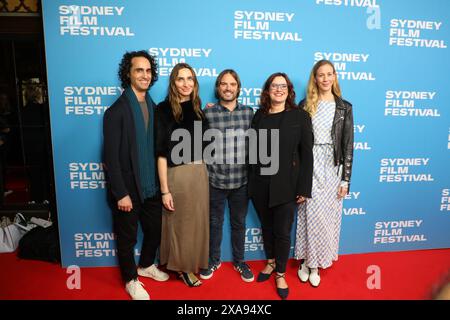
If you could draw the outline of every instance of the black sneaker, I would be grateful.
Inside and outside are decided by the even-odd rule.
[[[202,279],[206,280],[211,278],[213,275],[214,271],[215,271],[220,268],[221,264],[220,262],[217,264],[209,265],[208,269],[202,269],[199,274],[201,279]]]
[[[254,276],[248,265],[246,263],[242,262],[243,263],[235,264],[234,265],[234,269],[240,273],[242,280],[246,282],[250,282],[254,281]]]

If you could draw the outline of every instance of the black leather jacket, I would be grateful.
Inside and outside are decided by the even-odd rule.
[[[342,180],[347,181],[350,185],[351,176],[352,172],[353,156],[354,129],[352,105],[351,103],[335,95],[336,109],[333,122],[331,135],[332,137],[334,149],[334,160],[335,166],[343,164],[342,176]],[[304,108],[306,102],[306,98],[300,102],[300,107]]]

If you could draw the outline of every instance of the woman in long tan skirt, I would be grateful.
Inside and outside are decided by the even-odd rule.
[[[201,108],[201,104],[198,92],[199,86],[194,71],[188,64],[180,63],[175,66],[170,76],[169,91],[168,97],[158,105],[156,115],[156,149],[158,160],[158,171],[163,204],[162,233],[160,252],[160,262],[167,265],[167,269],[177,272],[182,280],[190,287],[200,286],[201,282],[195,274],[200,270],[208,267],[209,245],[209,187],[207,169],[202,160],[202,137],[194,134],[194,127],[201,125],[203,133],[207,128],[207,123]],[[191,138],[183,140],[187,134]]]

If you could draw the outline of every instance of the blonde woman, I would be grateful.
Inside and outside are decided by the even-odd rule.
[[[312,198],[299,205],[295,249],[295,259],[302,260],[298,272],[298,276],[302,282],[309,281],[313,287],[317,287],[321,280],[319,270],[330,267],[338,258],[338,253],[343,197],[348,193],[352,170],[353,154],[353,139],[354,131],[352,105],[342,98],[341,92],[336,72],[332,62],[324,59],[316,63],[311,72],[308,85],[306,99],[299,104],[311,115],[314,139],[313,153],[314,157],[314,167],[312,189]]]
[[[173,69],[170,76],[168,94],[167,98],[157,106],[156,147],[158,170],[163,206],[160,254],[161,264],[167,264],[167,269],[177,272],[182,280],[190,287],[200,286],[201,282],[195,274],[208,267],[209,245],[209,184],[207,170],[202,158],[202,149],[194,148],[195,144],[202,146],[202,141],[194,141],[194,127],[201,124],[203,131],[207,129],[207,123],[201,108],[201,102],[199,96],[199,85],[194,70],[187,63],[179,63]],[[186,132],[189,136],[188,148],[180,151],[180,141],[184,141]]]

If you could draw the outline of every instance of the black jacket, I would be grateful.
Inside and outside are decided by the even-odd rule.
[[[129,195],[133,201],[144,201],[140,182],[136,132],[132,109],[125,95],[123,93],[105,113],[103,119],[103,128],[104,146],[103,144],[105,171],[108,188],[115,202]],[[149,127],[155,128],[154,123],[154,119],[149,119]],[[156,108],[153,102],[151,107]]]
[[[332,137],[334,153],[334,160],[335,166],[343,164],[342,176],[342,180],[350,183],[352,171],[353,155],[354,131],[353,115],[351,103],[336,96],[335,97],[336,109],[333,122],[331,135]],[[301,108],[304,108],[306,100],[302,100],[300,103]]]
[[[274,175],[270,176],[269,207],[272,207],[294,201],[298,195],[311,198],[312,179],[313,167],[313,156],[312,151],[313,141],[311,120],[308,114],[302,109],[295,109],[284,112],[280,123],[279,140],[279,167],[278,172]],[[249,171],[249,181],[248,185],[249,195],[251,198],[258,187],[256,180],[257,175],[257,165],[251,164]],[[255,114],[252,123],[252,128],[257,130],[262,117],[267,116],[259,109]]]

